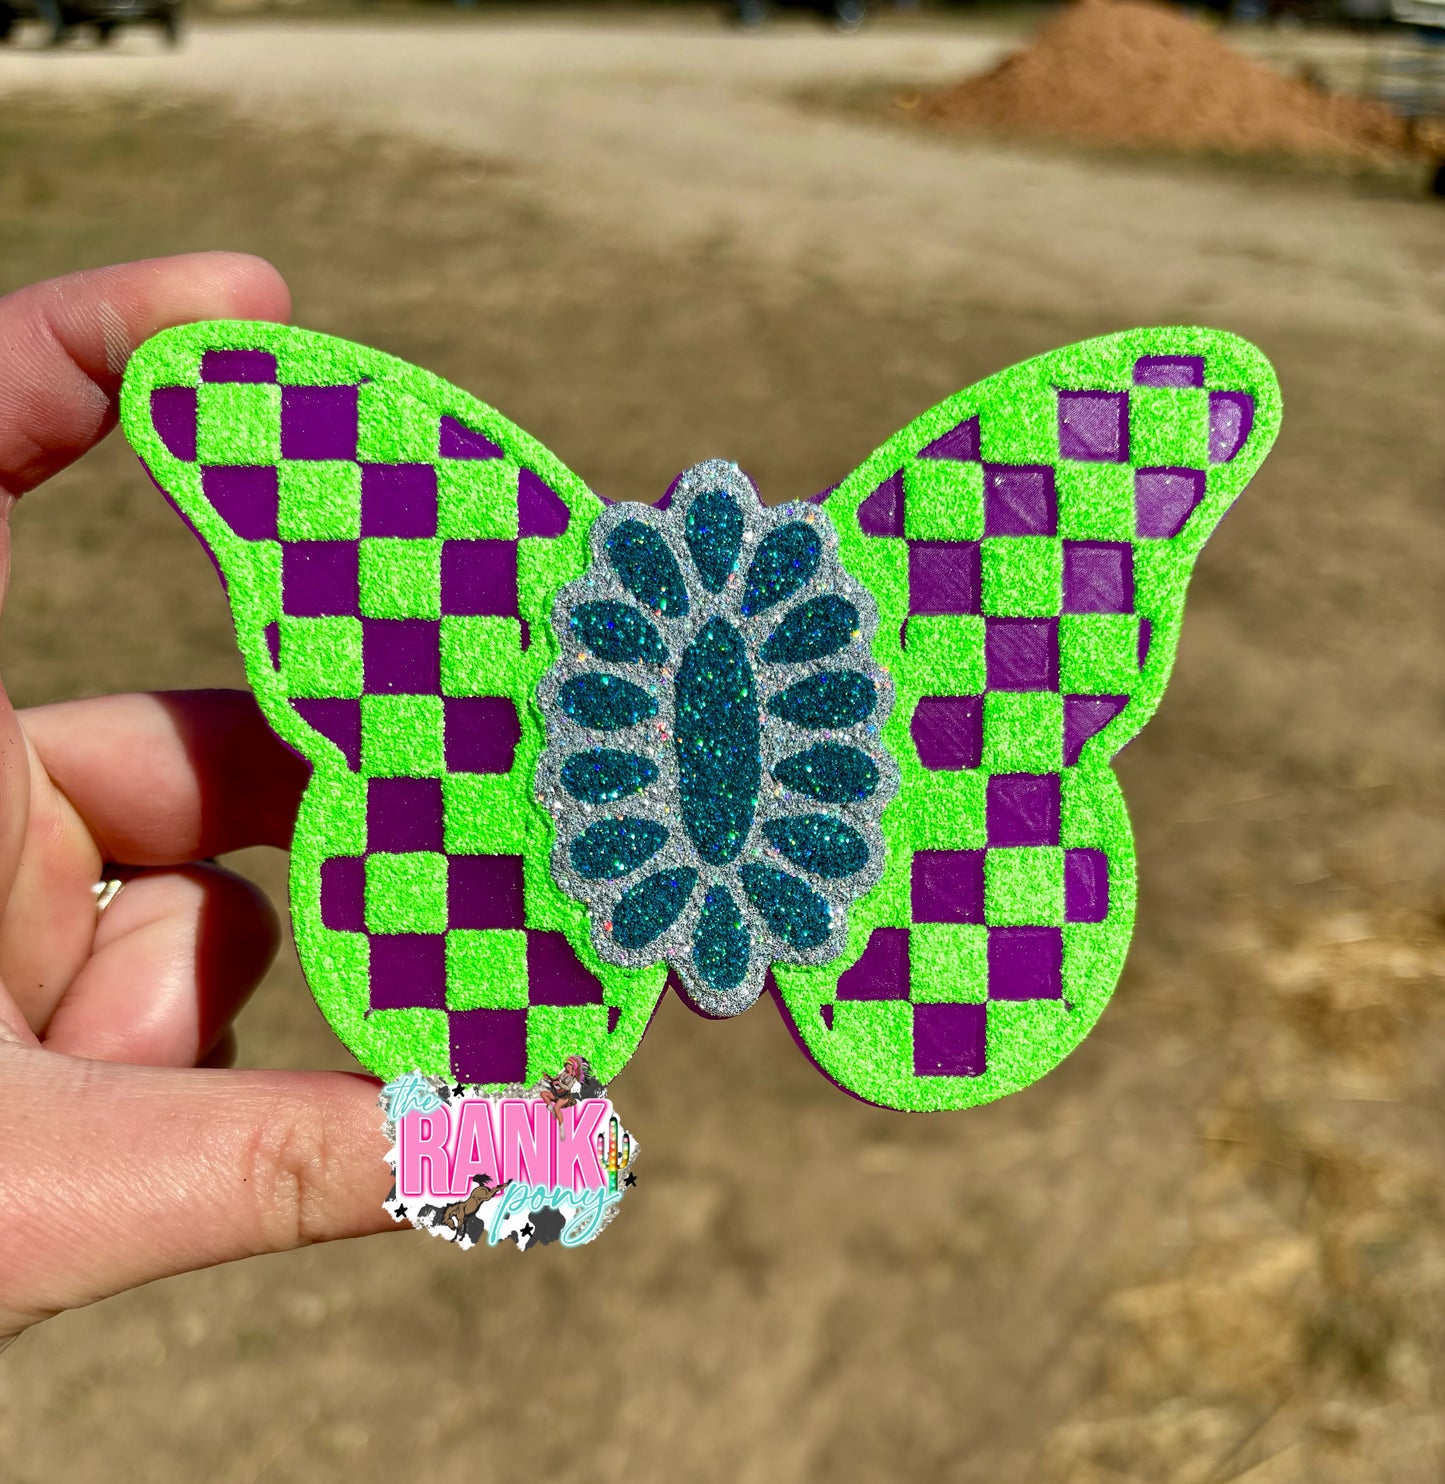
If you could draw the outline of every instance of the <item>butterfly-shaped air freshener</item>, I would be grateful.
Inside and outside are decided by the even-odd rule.
[[[501,414],[425,371],[360,346],[273,324],[212,322],[167,331],[140,347],[125,376],[122,419],[131,444],[221,569],[251,685],[272,728],[312,765],[291,848],[291,915],[303,969],[330,1024],[363,1064],[386,1080],[414,1070],[485,1088],[534,1081],[578,1054],[607,1082],[635,1050],[671,975],[704,1014],[733,1015],[771,988],[802,1046],[830,1078],[862,1099],[913,1111],[967,1107],[1018,1090],[1054,1067],[1089,1032],[1120,975],[1136,907],[1133,838],[1110,758],[1153,714],[1171,669],[1188,575],[1206,538],[1260,463],[1277,431],[1281,400],[1271,368],[1255,348],[1223,332],[1173,327],[1106,336],[1029,361],[957,394],[914,421],[823,498],[768,507],[736,465],[708,461],[685,472],[657,506],[608,503]]]

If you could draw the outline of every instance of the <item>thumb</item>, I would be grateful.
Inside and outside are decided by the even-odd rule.
[[[391,1182],[375,1081],[352,1074],[161,1069],[92,1062],[13,1043],[0,1044],[0,1128],[6,1129],[6,1154],[0,1169],[0,1337],[41,1319],[158,1278],[253,1255],[390,1229],[395,1225],[380,1206]]]

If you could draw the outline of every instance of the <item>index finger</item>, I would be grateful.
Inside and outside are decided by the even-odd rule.
[[[172,256],[77,273],[23,288],[0,299],[0,495],[19,496],[65,467],[102,439],[115,423],[117,393],[127,360],[137,345],[164,328],[212,317],[283,321],[289,314],[290,295],[279,273],[263,260],[246,254],[210,252]]]

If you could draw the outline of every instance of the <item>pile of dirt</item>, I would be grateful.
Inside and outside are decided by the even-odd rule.
[[[920,114],[942,124],[1077,139],[1127,146],[1245,154],[1265,154],[1383,160],[1413,151],[1405,124],[1380,103],[1328,94],[1306,81],[1285,77],[1244,56],[1188,16],[1145,0],[1080,0],[1043,28],[1031,46],[1005,60],[989,74],[967,80],[923,101]]]

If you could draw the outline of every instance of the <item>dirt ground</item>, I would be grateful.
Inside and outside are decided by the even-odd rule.
[[[815,1075],[768,1007],[718,1025],[669,1002],[615,1092],[646,1150],[623,1219],[587,1250],[465,1254],[408,1234],[309,1251],[170,1281],[44,1325],[0,1361],[0,1481],[389,1479],[414,1472],[489,1481],[545,1471],[610,1482],[942,1479],[952,1484],[1433,1484],[1445,1471],[1445,1058],[1441,625],[1445,213],[1386,182],[941,140],[815,106],[819,91],[932,80],[997,56],[1000,31],[905,24],[846,41],[799,25],[744,39],[699,22],[597,25],[217,25],[172,59],[133,39],[120,55],[0,56],[0,291],[82,265],[198,246],[264,252],[291,278],[300,322],[406,355],[493,401],[607,494],[651,499],[698,458],[734,456],[778,499],[827,486],[919,410],[978,377],[1056,344],[1135,323],[1204,320],[1255,338],[1278,366],[1287,412],[1278,449],[1200,561],[1173,686],[1156,720],[1118,761],[1141,850],[1140,928],[1114,1004],[1084,1047],[1038,1087],[967,1115],[914,1118],[857,1105]],[[241,683],[224,603],[209,562],[115,439],[22,507],[0,661],[20,702],[119,688]],[[248,1065],[345,1066],[287,954],[239,1024]],[[280,896],[285,862],[260,852],[242,863]],[[105,1212],[92,1212],[65,1240],[104,1240]]]

